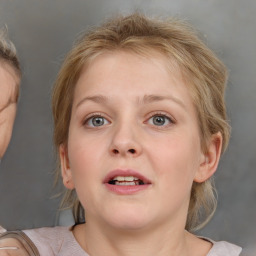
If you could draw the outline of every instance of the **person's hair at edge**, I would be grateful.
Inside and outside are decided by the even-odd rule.
[[[8,37],[8,33],[7,26],[3,26],[5,27],[0,28],[0,65],[4,65],[6,64],[10,66],[15,72],[19,81],[20,81],[21,77],[21,70],[20,65],[15,46],[14,45],[10,39]],[[19,84],[16,84],[16,97],[15,95],[16,102],[18,101],[19,93]]]
[[[184,22],[176,19],[161,20],[148,18],[141,14],[136,13],[128,16],[120,16],[109,21],[100,26],[93,29],[79,39],[68,54],[61,68],[54,86],[52,102],[54,122],[54,140],[57,151],[61,144],[67,144],[74,89],[82,68],[87,65],[97,56],[106,52],[121,51],[125,51],[150,57],[153,53],[157,52],[168,58],[171,64],[176,64],[180,68],[192,97],[197,112],[201,138],[201,146],[203,151],[207,153],[207,145],[211,135],[220,132],[223,139],[222,154],[225,150],[229,141],[230,129],[227,119],[224,98],[224,93],[227,80],[227,72],[225,66],[215,55],[198,37],[196,31]],[[211,178],[202,183],[193,182],[186,225],[186,229],[190,231],[194,231],[204,226],[211,218],[216,208],[216,196],[213,178]],[[61,207],[73,207],[73,213],[76,224],[85,222],[84,210],[74,190],[72,191],[66,190]],[[61,175],[60,170],[56,169],[57,179]]]

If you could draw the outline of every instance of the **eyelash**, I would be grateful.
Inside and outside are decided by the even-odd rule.
[[[168,123],[170,124],[158,125],[160,126],[152,124],[153,126],[158,127],[168,127],[168,126],[176,123],[176,120],[168,114],[167,114],[164,112],[154,112],[156,113],[152,113],[147,120],[146,123],[148,123],[150,119],[152,119],[154,117],[163,117],[170,122]]]
[[[82,123],[83,126],[91,127],[95,128],[96,127],[97,129],[97,126],[89,125],[89,122],[93,120],[93,118],[98,118],[96,117],[101,118],[102,118],[109,123],[110,123],[106,117],[100,113],[94,113],[92,114],[91,114],[88,116],[86,118]]]

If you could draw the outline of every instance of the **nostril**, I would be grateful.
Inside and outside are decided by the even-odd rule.
[[[130,149],[127,151],[133,154],[135,153],[135,150],[134,149]]]
[[[124,150],[119,150],[115,148],[113,149],[112,150],[112,154],[117,155],[121,153],[121,154],[124,153],[124,154],[128,153],[129,155],[129,153],[133,155],[136,154],[136,150],[132,148],[127,150],[126,152],[126,150],[122,151]]]
[[[118,154],[120,152],[116,149],[114,149],[113,152],[114,154]]]

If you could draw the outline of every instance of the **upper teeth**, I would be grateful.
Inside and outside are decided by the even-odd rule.
[[[117,176],[113,178],[113,180],[122,181],[133,181],[140,180],[136,177],[132,176]]]

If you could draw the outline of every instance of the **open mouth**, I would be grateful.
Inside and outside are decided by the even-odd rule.
[[[103,181],[103,184],[105,184],[107,189],[115,194],[120,195],[131,195],[139,193],[142,191],[146,191],[151,187],[152,183],[150,180],[139,172],[131,169],[117,169],[110,171],[106,176]]]
[[[114,177],[108,181],[108,184],[112,185],[125,186],[132,186],[143,185],[147,184],[147,183],[137,177],[133,176],[116,176]]]

